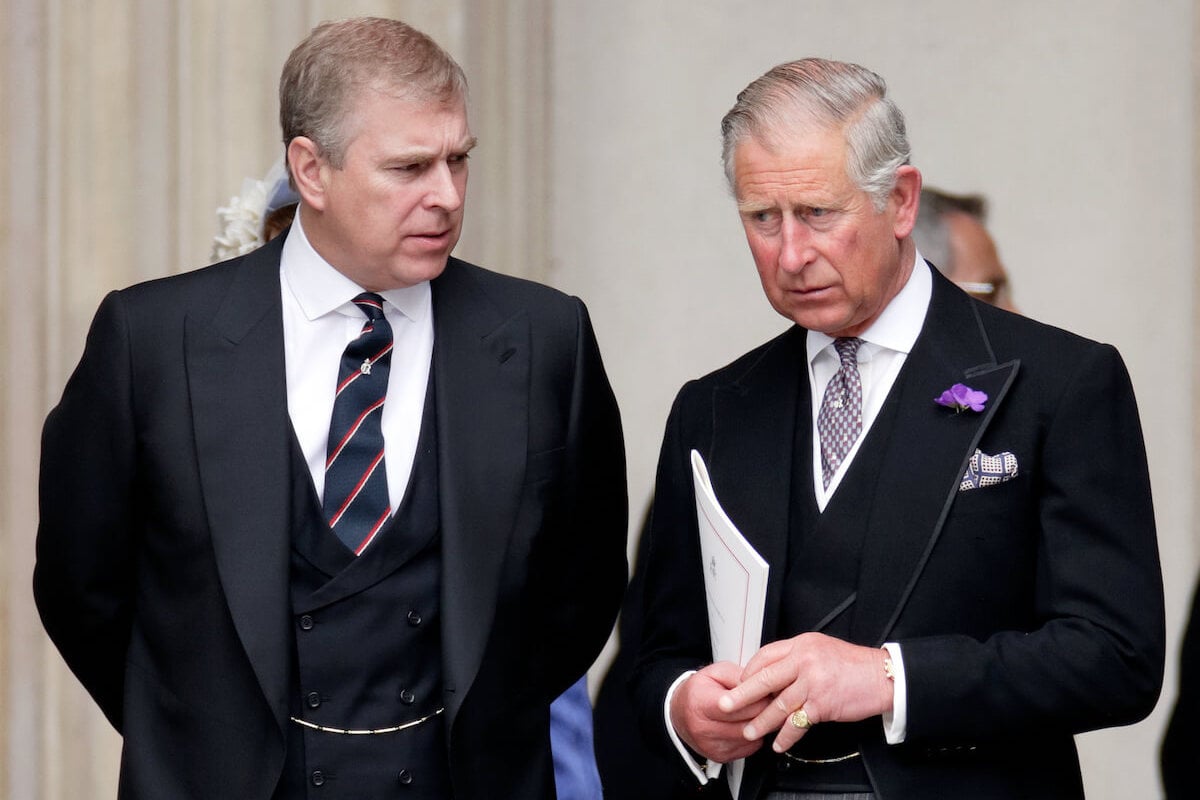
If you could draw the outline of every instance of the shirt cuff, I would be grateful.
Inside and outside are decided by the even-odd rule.
[[[893,680],[894,684],[894,697],[892,710],[883,714],[882,718],[886,741],[890,745],[900,744],[904,742],[907,734],[907,705],[905,672],[901,649],[898,643],[889,642],[883,645],[892,661],[894,672]]]
[[[707,761],[701,765],[692,756],[674,729],[670,716],[670,707],[673,696],[679,686],[697,671],[691,670],[683,673],[668,688],[664,704],[664,720],[669,737],[688,768],[701,785],[706,785],[709,779],[719,777],[722,764]]]

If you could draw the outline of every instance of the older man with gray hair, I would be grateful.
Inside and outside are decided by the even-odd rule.
[[[739,800],[817,798],[1079,798],[1083,789],[1073,734],[1139,720],[1151,710],[1161,687],[1164,652],[1162,589],[1145,453],[1132,387],[1117,350],[979,303],[928,266],[913,243],[922,179],[910,160],[904,120],[880,77],[858,65],[809,58],[775,67],[745,89],[722,123],[725,168],[763,289],[773,308],[793,324],[786,332],[681,390],[670,413],[660,459],[646,568],[645,627],[633,683],[643,727],[698,783],[712,783],[722,764],[745,758],[741,781],[729,781]],[[769,565],[761,648],[744,665],[712,660],[691,461],[693,450],[704,457],[715,493],[732,521]]]

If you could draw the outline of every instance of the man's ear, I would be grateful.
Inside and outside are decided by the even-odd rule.
[[[318,211],[324,210],[325,186],[327,163],[320,153],[318,146],[309,137],[299,136],[291,140],[287,148],[287,159],[295,188],[306,206]]]
[[[888,200],[894,210],[894,232],[897,239],[903,239],[910,235],[915,225],[919,208],[922,179],[919,171],[911,165],[903,165],[897,169],[895,185]]]

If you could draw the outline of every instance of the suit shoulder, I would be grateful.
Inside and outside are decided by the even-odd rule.
[[[706,374],[688,381],[678,390],[672,409],[673,413],[693,418],[704,416],[718,390],[740,392],[749,390],[750,385],[779,369],[801,369],[804,362],[807,330],[794,325],[777,336],[743,354],[727,364]]]
[[[437,280],[445,279],[466,282],[473,282],[497,295],[551,303],[569,301],[572,297],[557,289],[530,279],[506,274],[455,258],[450,258],[443,276]]]
[[[1027,365],[1038,365],[1054,369],[1061,369],[1106,351],[1120,358],[1113,345],[1100,342],[1056,326],[980,303],[980,316],[999,362],[1017,358]]]
[[[240,258],[216,264],[204,266],[180,273],[146,280],[118,290],[116,292],[129,302],[165,302],[174,298],[202,294],[216,287],[225,285],[231,280]]]
[[[176,318],[185,315],[211,316],[230,295],[231,291],[248,293],[255,296],[264,291],[279,291],[279,261],[282,248],[282,236],[260,248],[242,256],[180,273],[138,283],[112,293],[113,300],[142,317],[159,319]]]
[[[442,289],[458,292],[470,292],[484,298],[500,312],[506,315],[523,311],[536,319],[575,324],[584,304],[580,299],[536,281],[504,274],[451,257],[444,272],[433,283],[435,293]]]
[[[727,364],[702,376],[691,382],[702,386],[733,385],[740,384],[756,371],[765,367],[775,359],[779,358],[790,359],[798,352],[804,354],[807,330],[794,325],[778,335],[739,356]]]

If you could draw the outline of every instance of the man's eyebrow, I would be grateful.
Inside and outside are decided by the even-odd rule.
[[[755,213],[761,211],[771,210],[775,206],[768,202],[744,200],[739,200],[737,203],[738,212],[742,214],[749,213]]]
[[[402,162],[411,163],[431,161],[439,157],[441,150],[418,147],[394,153],[386,158],[388,162]],[[461,155],[467,153],[477,145],[477,137],[471,136],[460,144],[449,151],[451,155]]]

